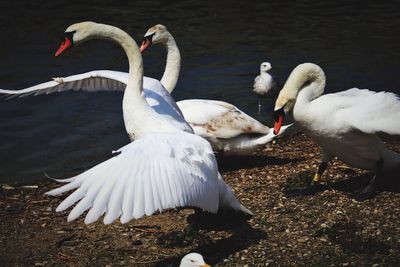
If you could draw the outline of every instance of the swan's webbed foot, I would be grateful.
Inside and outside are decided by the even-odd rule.
[[[376,191],[375,192],[376,186],[377,174],[374,175],[374,176],[366,187],[364,187],[351,193],[351,197],[358,201],[363,201],[370,198],[374,196]]]
[[[283,191],[286,196],[303,196],[314,195],[317,193],[325,190],[329,188],[325,185],[318,182],[312,181],[309,185],[300,187],[294,188],[287,190]]]
[[[376,186],[379,179],[382,174],[382,171],[384,163],[382,159],[377,162],[376,167],[376,172],[372,179],[370,180],[369,184],[365,187],[355,191],[351,194],[351,197],[358,201],[363,201],[370,198],[374,196],[376,192]]]
[[[373,184],[369,184],[369,185],[361,189],[357,190],[352,193],[351,192],[351,197],[358,201],[363,201],[373,197],[375,194],[375,187]]]

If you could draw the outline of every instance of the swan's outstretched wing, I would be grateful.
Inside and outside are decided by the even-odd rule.
[[[337,129],[357,129],[366,133],[373,133],[384,132],[393,135],[400,135],[400,100],[398,96],[393,93],[387,92],[376,92],[365,89],[354,88],[341,92],[332,94],[328,94],[314,100],[319,102],[318,106],[324,105],[325,102],[330,104],[325,106],[332,115],[332,119],[330,122],[340,127]]]
[[[62,78],[54,78],[54,80],[36,85],[31,87],[19,90],[8,90],[0,89],[0,94],[4,94],[9,95],[7,99],[15,97],[22,97],[30,95],[34,95],[49,94],[57,92],[61,92],[70,90],[87,92],[106,91],[124,91],[128,80],[128,73],[108,70],[98,70],[70,76]],[[172,97],[160,82],[154,78],[144,77],[143,84],[144,89],[143,92],[147,102],[158,113],[169,118],[171,122],[184,131],[194,132],[184,119],[182,113]]]
[[[124,91],[128,78],[128,74],[123,72],[106,70],[97,70],[84,73],[61,78],[55,78],[51,81],[39,84],[34,86],[19,90],[8,90],[0,89],[0,94],[12,95],[8,98],[17,97],[22,97],[30,95],[34,95],[49,94],[57,92],[61,92],[70,90],[91,92],[96,91]]]
[[[47,193],[49,195],[57,195],[75,189],[77,189],[70,195],[57,207],[56,211],[62,211],[79,202],[72,210],[68,217],[68,222],[73,220],[89,209],[85,219],[85,223],[91,223],[97,220],[105,213],[104,223],[108,224],[120,217],[123,224],[134,218],[138,218],[169,208],[194,206],[213,213],[217,212],[219,206],[220,182],[218,176],[217,164],[211,147],[207,141],[193,134],[179,132],[177,133],[159,133],[149,134],[119,149],[120,154],[94,167],[75,177],[68,179],[66,184]]]
[[[266,134],[269,132],[269,128],[248,115],[229,103],[212,100],[190,99],[192,100],[185,100],[177,102],[177,104],[181,110],[187,122],[189,122],[197,134],[196,128],[204,132],[204,136],[211,137],[229,139],[227,138],[232,138],[242,134],[254,133],[259,134]]]

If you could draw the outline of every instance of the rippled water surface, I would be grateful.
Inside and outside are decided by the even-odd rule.
[[[183,61],[180,79],[173,95],[178,100],[190,98],[218,99],[230,102],[265,123],[270,124],[272,101],[266,101],[261,115],[256,114],[258,98],[251,92],[253,80],[258,73],[260,61],[270,61],[273,66],[273,73],[281,86],[292,69],[299,63],[312,62],[320,64],[327,74],[327,91],[332,92],[355,87],[400,92],[400,11],[395,1],[375,1],[374,5],[362,1],[320,1],[312,0],[292,1],[165,1],[161,4],[156,1],[62,1],[4,1],[0,3],[1,14],[0,19],[0,88],[18,89],[48,80],[52,77],[71,75],[97,69],[127,70],[127,62],[122,50],[112,43],[104,41],[93,41],[74,49],[59,58],[52,57],[59,44],[59,37],[68,25],[85,19],[115,25],[129,32],[139,41],[148,27],[158,23],[166,25],[175,38],[181,51]],[[122,93],[87,93],[67,92],[45,96],[31,97],[0,102],[0,182],[33,182],[44,177],[44,172],[56,177],[63,177],[77,173],[110,157],[110,151],[129,142],[123,125],[121,105]],[[165,52],[161,47],[151,47],[144,56],[146,76],[160,78],[164,70]]]

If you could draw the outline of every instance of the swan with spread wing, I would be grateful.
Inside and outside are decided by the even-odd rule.
[[[81,22],[68,27],[64,33],[64,41],[56,53],[56,57],[70,48],[92,39],[107,39],[117,43],[123,48],[128,58],[129,66],[128,79],[123,98],[123,116],[126,130],[135,137],[135,141],[119,149],[117,155],[105,161],[74,177],[58,181],[66,184],[47,193],[54,196],[73,190],[71,194],[63,200],[56,210],[63,211],[76,204],[69,214],[68,221],[72,221],[87,211],[84,223],[90,223],[94,222],[104,215],[104,223],[109,224],[119,218],[122,223],[171,208],[180,207],[196,207],[209,212],[216,213],[220,208],[225,208],[252,214],[249,210],[239,203],[230,187],[225,183],[218,171],[217,163],[212,148],[206,140],[184,129],[174,122],[172,117],[161,115],[148,104],[143,94],[143,66],[142,59],[139,49],[133,39],[123,31],[113,26],[91,22]]]

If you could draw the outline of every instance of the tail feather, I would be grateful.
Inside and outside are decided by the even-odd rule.
[[[252,216],[254,215],[250,210],[241,204],[235,196],[234,192],[232,190],[225,182],[220,174],[218,174],[219,190],[219,195],[220,207],[232,209],[236,211],[239,211]]]

